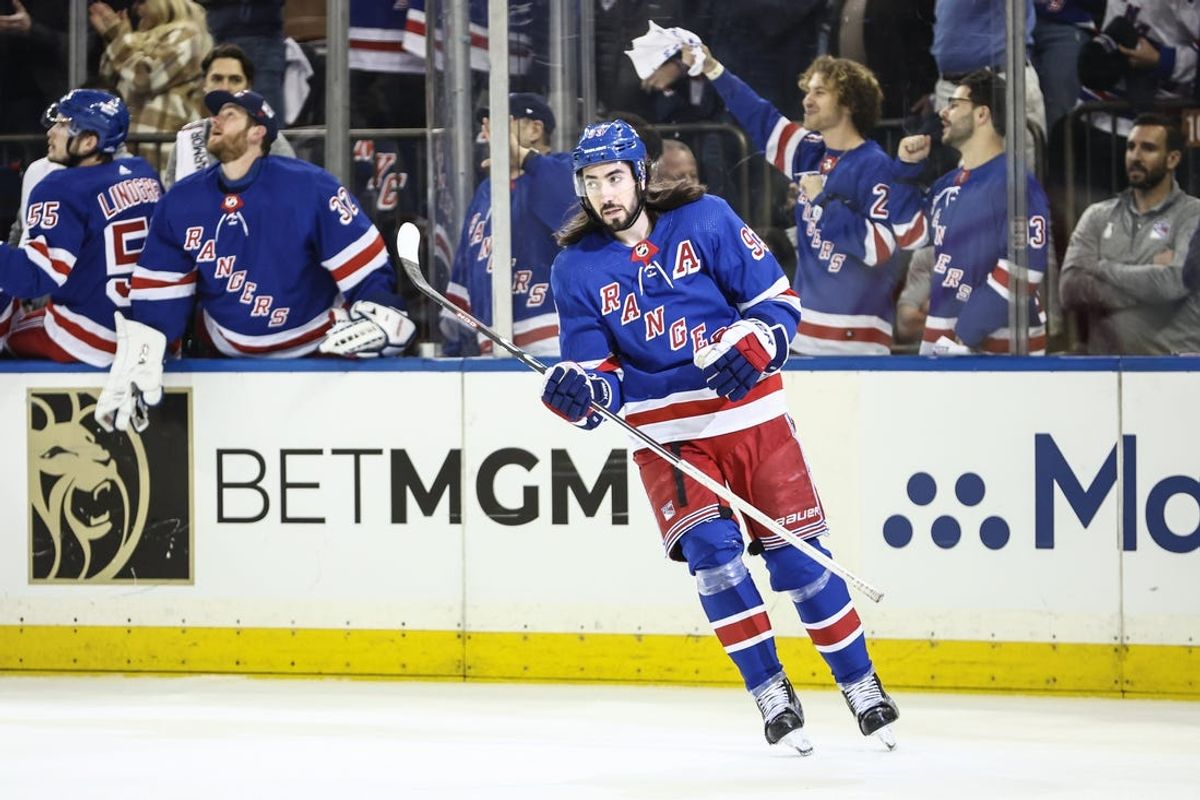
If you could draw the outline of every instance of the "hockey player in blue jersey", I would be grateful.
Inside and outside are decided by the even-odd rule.
[[[803,124],[791,121],[720,64],[704,46],[703,70],[734,117],[771,164],[798,185],[797,222],[797,267],[793,286],[801,297],[805,311],[791,346],[794,352],[813,355],[889,355],[893,339],[894,293],[901,267],[895,255],[909,231],[895,226],[889,204],[890,159],[877,143],[864,137],[880,118],[882,93],[872,71],[852,60],[822,56],[798,79],[805,94]],[[696,60],[693,50],[684,47],[683,62],[690,65]]]
[[[16,248],[0,243],[0,289],[13,297],[31,299],[50,296],[44,308],[12,319],[7,346],[15,356],[106,367],[113,362],[118,339],[113,320],[114,310],[129,306],[129,280],[147,235],[150,218],[163,192],[155,171],[142,158],[112,158],[125,141],[130,116],[121,98],[104,91],[80,89],[69,92],[47,110],[42,121],[47,126],[48,159],[67,168],[47,173],[31,192],[26,212],[24,244]]]
[[[920,349],[921,354],[948,354],[969,351],[1007,354],[1010,349],[1008,319],[1012,266],[1008,259],[1007,167],[1003,78],[988,70],[979,70],[964,77],[956,86],[946,107],[941,112],[944,143],[962,153],[960,166],[940,178],[924,195],[915,184],[931,146],[929,135],[909,136],[899,142],[893,197],[895,218],[909,220],[909,247],[933,244],[934,254],[928,312]],[[1050,231],[1048,201],[1036,178],[1027,174],[1027,188],[1029,287],[1035,292],[1044,276]],[[1035,293],[1028,298],[1028,353],[1044,354],[1046,345],[1045,316]]]
[[[559,233],[566,248],[553,263],[552,280],[561,326],[562,361],[547,372],[541,400],[557,414],[587,429],[602,420],[588,409],[592,401],[625,413],[625,419],[825,552],[815,538],[827,532],[825,515],[787,409],[780,373],[800,314],[799,301],[768,248],[722,199],[706,195],[701,185],[649,183],[644,145],[629,125],[621,121],[588,125],[572,155],[576,189],[582,208]],[[668,557],[686,562],[697,583],[701,606],[760,708],[769,744],[783,743],[808,754],[801,706],[779,660],[765,605],[743,561],[743,535],[731,512],[711,491],[644,448],[634,454]],[[863,627],[843,580],[776,535],[750,521],[751,551],[763,553],[774,590],[787,593],[842,690],[863,734],[879,733],[890,746],[895,743],[887,726],[899,717],[896,706],[884,691],[868,655]]]
[[[106,387],[96,407],[96,417],[106,429],[144,428],[148,421],[144,410],[161,396],[162,355],[167,344],[181,337],[196,305],[200,308],[198,331],[220,355],[283,358],[320,353],[352,357],[400,354],[415,331],[394,291],[395,278],[383,239],[344,187],[326,171],[300,160],[265,155],[279,128],[272,108],[255,92],[209,92],[204,101],[214,116],[208,147],[220,163],[178,181],[163,200],[152,221],[131,285],[131,306],[128,318],[117,315],[118,352]]]
[[[578,205],[572,187],[570,154],[550,152],[550,138],[556,123],[552,112],[543,98],[532,93],[514,93],[509,96],[511,161],[514,170],[510,204],[511,229],[513,342],[536,356],[558,355],[558,322],[550,285],[550,266],[560,249],[553,235]],[[481,182],[468,208],[446,295],[488,325],[492,320],[492,210],[490,181]],[[443,310],[441,330],[450,343],[469,333]],[[491,341],[480,335],[477,340],[481,353],[491,353]]]

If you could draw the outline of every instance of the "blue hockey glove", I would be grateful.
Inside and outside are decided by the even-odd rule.
[[[751,318],[738,320],[717,335],[712,343],[698,350],[694,356],[694,363],[703,373],[709,387],[720,395],[736,401],[745,397],[766,371],[774,371],[781,367],[787,355],[787,340],[780,326],[771,327],[761,320]]]
[[[585,369],[576,362],[564,361],[554,366],[545,373],[542,395],[542,402],[552,411],[570,422],[590,428],[598,424],[601,419],[598,414],[589,411],[593,401],[608,408],[611,403],[611,389],[607,381]]]

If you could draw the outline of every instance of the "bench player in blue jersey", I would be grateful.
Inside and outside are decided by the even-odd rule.
[[[249,90],[236,93],[210,92],[204,100],[214,116],[208,147],[220,162],[177,182],[164,198],[153,219],[131,283],[129,316],[117,315],[118,351],[109,379],[95,412],[105,429],[145,428],[145,409],[161,397],[162,355],[168,343],[180,338],[196,306],[199,310],[198,333],[219,355],[286,359],[319,353],[352,357],[399,355],[416,332],[395,292],[395,277],[382,236],[343,186],[325,170],[296,159],[266,155],[279,129],[274,112],[261,96]]]
[[[126,139],[130,116],[121,98],[104,91],[83,89],[70,91],[46,111],[43,121],[47,127],[48,159],[67,168],[47,173],[32,190],[26,211],[25,234],[19,247],[0,244],[0,291],[27,300],[48,296],[48,302],[37,311],[12,317],[7,346],[16,357],[38,358],[103,367],[111,365],[118,345],[113,312],[129,306],[129,281],[147,235],[150,219],[163,191],[157,175],[147,162],[137,157],[113,159]]]
[[[799,301],[770,251],[726,203],[693,183],[649,183],[645,147],[630,125],[620,121],[588,125],[571,157],[581,209],[558,234],[565,247],[550,272],[560,320],[562,361],[548,371],[541,398],[556,414],[589,429],[602,419],[588,409],[592,401],[625,413],[626,420],[770,515],[802,539],[827,533],[824,512],[786,405],[780,373],[800,314]],[[742,559],[743,533],[731,512],[711,491],[643,447],[634,454],[668,557],[686,562],[696,581],[703,610],[761,710],[767,740],[809,752],[801,706],[777,656],[772,627],[762,599]],[[750,521],[751,551],[764,555],[773,589],[788,594],[866,736],[875,733],[894,744],[888,725],[899,717],[896,706],[884,691],[868,654],[864,631],[844,581],[778,536]]]

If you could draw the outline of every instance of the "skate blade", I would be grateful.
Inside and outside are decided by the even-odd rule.
[[[790,732],[779,740],[778,744],[785,745],[794,749],[802,756],[810,756],[813,751],[813,747],[810,741],[799,728]]]
[[[876,731],[874,735],[878,737],[881,742],[891,751],[895,749],[897,745],[897,740],[894,733],[891,729],[890,725],[886,725]]]

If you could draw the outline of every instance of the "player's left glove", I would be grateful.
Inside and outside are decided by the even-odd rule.
[[[319,353],[355,358],[398,355],[411,340],[416,330],[414,323],[402,312],[394,308],[369,301],[357,301],[351,306],[347,315],[337,320],[319,346]]]
[[[775,330],[759,319],[750,318],[738,320],[718,334],[712,343],[695,352],[693,362],[703,372],[707,385],[720,395],[736,401],[746,396],[765,372],[779,370],[787,356],[787,340],[781,333],[778,337]]]
[[[127,431],[131,424],[136,433],[144,431],[149,424],[148,407],[157,405],[163,397],[162,385],[163,361],[167,342],[165,336],[159,331],[147,325],[126,319],[118,310],[114,315],[117,344],[116,354],[106,384],[94,409],[94,416],[104,430],[110,432],[114,430]]]

